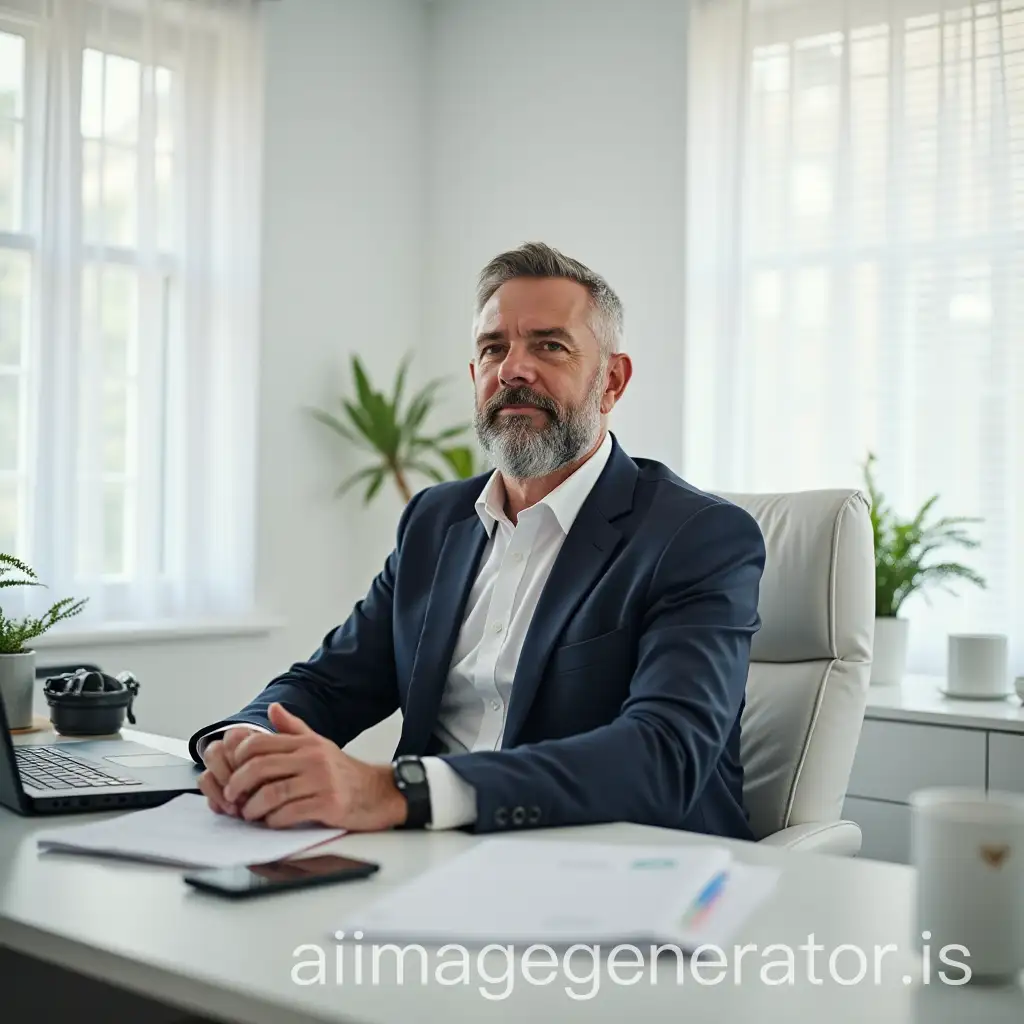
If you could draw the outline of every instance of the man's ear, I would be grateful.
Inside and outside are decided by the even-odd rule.
[[[609,413],[622,396],[632,375],[632,364],[629,356],[624,353],[617,353],[612,355],[609,361],[607,383],[601,402],[601,411],[603,415]]]
[[[475,359],[470,361],[469,365],[469,369],[471,380],[475,386]]]

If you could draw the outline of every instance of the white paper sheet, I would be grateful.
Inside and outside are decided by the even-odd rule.
[[[415,942],[426,944],[457,942],[473,946],[491,943],[546,943],[550,945],[673,942],[688,950],[731,931],[771,891],[777,872],[759,873],[733,862],[727,849],[707,845],[645,846],[502,838],[483,841],[455,859],[430,870],[338,924],[347,936],[361,931],[364,941]],[[714,880],[724,875],[720,896],[687,926],[687,913]]]
[[[183,794],[160,806],[128,813],[108,820],[64,826],[39,833],[36,840],[40,848],[72,852],[101,854],[188,867],[234,867],[280,860],[344,834],[344,830],[319,827],[305,827],[278,830],[211,812],[204,795]]]

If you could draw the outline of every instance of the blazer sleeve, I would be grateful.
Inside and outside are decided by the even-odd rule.
[[[498,829],[496,811],[523,805],[540,810],[530,826],[545,827],[623,821],[676,828],[697,802],[722,753],[744,700],[752,638],[759,627],[758,599],[765,558],[764,540],[755,520],[739,507],[727,503],[705,506],[679,527],[660,559],[653,574],[638,650],[637,664],[626,699],[616,720],[586,733],[502,750],[445,755],[443,759],[475,788],[478,814],[472,831],[484,832]]]
[[[197,730],[189,740],[190,755],[201,764],[200,740],[232,723],[248,723],[273,731],[268,718],[269,705],[277,701],[319,733],[342,746],[395,711],[399,705],[393,627],[395,578],[408,525],[422,492],[417,493],[407,505],[399,522],[396,544],[364,598],[359,601],[345,622],[331,630],[308,660],[293,664],[288,670],[271,680],[249,704],[236,714]]]

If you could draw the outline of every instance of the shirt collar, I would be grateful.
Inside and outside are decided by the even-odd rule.
[[[583,504],[599,478],[610,456],[612,448],[611,434],[607,430],[601,444],[592,456],[552,491],[536,504],[548,507],[554,515],[564,534],[568,534]],[[505,500],[505,487],[500,473],[496,470],[490,476],[475,504],[476,511],[488,535],[492,533],[496,523],[509,521],[504,510]]]

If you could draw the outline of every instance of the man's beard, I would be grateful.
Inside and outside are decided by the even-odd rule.
[[[599,367],[585,400],[578,406],[562,409],[552,399],[525,386],[505,388],[495,393],[483,407],[477,409],[475,420],[477,436],[481,447],[498,470],[512,479],[525,479],[546,476],[581,458],[596,442],[601,426],[601,392],[597,385],[604,369]],[[545,413],[548,422],[537,428],[530,413],[499,414],[502,408],[516,405],[537,407]]]

